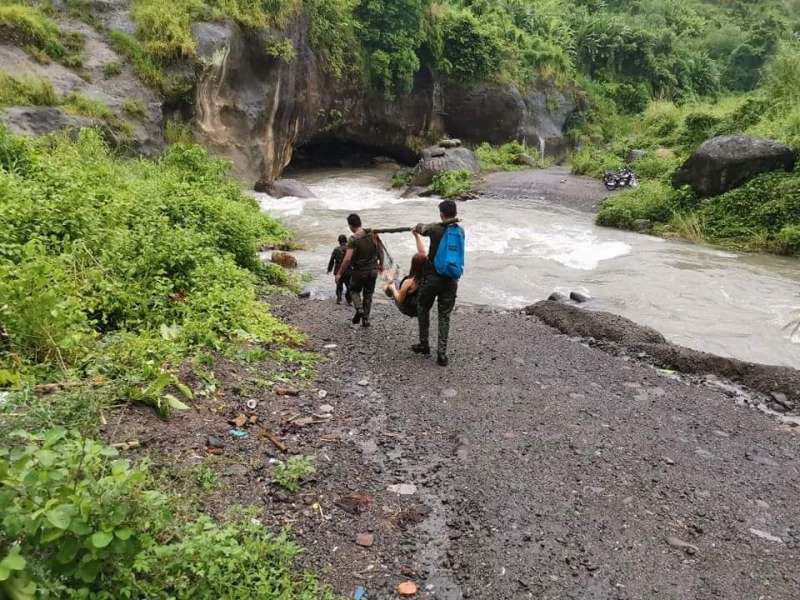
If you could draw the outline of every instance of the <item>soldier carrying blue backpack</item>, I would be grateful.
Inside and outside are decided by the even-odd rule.
[[[449,364],[447,349],[450,319],[456,300],[459,279],[463,273],[464,265],[465,238],[463,229],[455,223],[444,223],[455,218],[457,213],[455,201],[445,200],[439,204],[441,222],[426,225],[418,224],[414,229],[417,233],[430,238],[430,244],[424,279],[419,291],[417,301],[417,311],[419,327],[419,343],[412,346],[412,351],[421,354],[430,355],[429,338],[430,310],[437,299],[438,320],[437,364],[444,367]]]

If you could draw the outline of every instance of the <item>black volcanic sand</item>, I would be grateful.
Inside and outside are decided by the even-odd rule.
[[[415,580],[422,598],[539,599],[669,598],[674,599],[790,599],[800,597],[800,574],[797,569],[800,534],[798,435],[800,431],[743,403],[731,389],[657,369],[627,356],[610,353],[558,333],[531,315],[459,306],[453,317],[450,367],[442,370],[432,359],[413,355],[407,347],[415,341],[416,323],[385,303],[375,307],[372,329],[364,330],[349,323],[350,309],[325,301],[282,299],[274,309],[309,335],[309,345],[325,355],[309,394],[325,389],[324,402],[333,405],[335,419],[289,440],[310,448],[316,440],[338,440],[316,448],[319,470],[307,507],[294,532],[307,551],[300,562],[316,571],[339,592],[351,597],[357,584],[365,586],[370,599],[395,597],[398,582]],[[373,532],[374,544],[366,549],[353,543],[359,532]],[[415,492],[404,496],[387,490],[395,484],[413,484]]]

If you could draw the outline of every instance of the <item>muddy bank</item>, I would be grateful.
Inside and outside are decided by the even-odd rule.
[[[549,325],[568,335],[612,342],[631,352],[646,354],[662,367],[688,374],[713,375],[738,383],[765,395],[768,402],[776,404],[775,410],[794,412],[800,402],[800,371],[787,367],[765,365],[728,358],[694,350],[670,343],[659,333],[650,328],[639,325],[626,318],[603,311],[588,311],[574,306],[552,301],[542,301],[525,308],[525,314],[536,316]]]

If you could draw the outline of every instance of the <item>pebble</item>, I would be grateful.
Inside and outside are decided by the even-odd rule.
[[[398,484],[392,485],[387,488],[387,491],[396,493],[400,495],[412,495],[416,493],[417,489],[416,485],[412,484],[404,484]]]
[[[669,457],[665,457],[667,456],[661,458],[667,465],[675,465],[675,461]]]
[[[330,350],[330,349],[334,349],[338,347],[338,345],[336,344],[330,343],[332,344],[327,344],[323,346],[323,349]]]
[[[454,398],[457,396],[458,392],[453,388],[447,388],[443,390],[442,389],[441,395],[442,397],[447,398]]]
[[[207,441],[207,445],[208,447],[220,449],[225,447],[224,442],[220,438],[213,436],[208,436]]]
[[[329,413],[333,412],[334,408],[332,405],[328,404],[324,404],[319,407],[319,411],[322,413]]]
[[[762,500],[758,499],[757,501],[756,499],[756,503],[760,508],[765,509],[769,509],[770,505],[766,502]]]
[[[374,542],[374,535],[370,533],[361,533],[357,535],[355,542],[358,545],[364,547],[371,547]]]
[[[358,385],[361,386],[367,386],[369,385],[369,381],[367,379],[363,379],[359,381],[358,380]]]
[[[322,389],[320,389],[317,394],[319,399],[324,399],[326,396],[327,398],[328,393],[326,390]]]

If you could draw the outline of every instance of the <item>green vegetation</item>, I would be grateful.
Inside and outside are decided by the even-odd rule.
[[[573,171],[600,176],[604,169],[618,168],[631,148],[642,148],[649,154],[635,163],[634,169],[643,182],[639,189],[623,193],[605,201],[598,215],[598,224],[631,229],[637,219],[649,219],[657,232],[745,250],[762,250],[786,254],[798,254],[797,231],[800,219],[800,173],[775,173],[759,176],[743,187],[701,203],[687,190],[673,190],[669,182],[671,175],[679,165],[702,141],[717,135],[743,133],[780,140],[800,151],[800,77],[800,50],[796,44],[784,43],[765,69],[762,85],[748,94],[727,96],[714,101],[699,100],[678,105],[667,101],[652,101],[640,115],[626,120],[627,127],[611,143],[587,144],[573,157]]]
[[[72,93],[64,97],[58,96],[49,81],[32,76],[17,78],[11,76],[0,71],[0,107],[20,105],[49,106],[56,106],[62,108],[66,113],[95,119],[107,126],[112,131],[119,135],[123,141],[131,136],[131,130],[130,125],[118,116],[107,106],[101,102],[88,98],[77,93]]]
[[[432,192],[445,198],[453,198],[464,195],[472,190],[473,186],[473,181],[472,174],[464,170],[458,170],[456,171],[448,171],[434,175],[430,188]]]
[[[211,352],[238,355],[247,352],[289,369],[295,363],[303,374],[312,360],[296,348],[301,335],[271,316],[257,296],[261,287],[294,283],[279,266],[263,266],[256,253],[260,245],[286,243],[289,235],[227,176],[228,164],[212,159],[200,147],[176,143],[156,162],[120,159],[111,154],[96,131],[86,129],[75,140],[65,136],[29,140],[0,132],[0,374],[4,397],[0,410],[0,595],[19,599],[52,598],[172,597],[177,599],[269,597],[290,600],[332,599],[310,574],[297,574],[292,563],[300,550],[284,535],[272,535],[248,513],[238,512],[219,524],[200,513],[192,501],[160,490],[145,465],[133,466],[95,438],[103,412],[125,401],[147,403],[163,414],[186,408],[196,394],[211,395],[218,386],[210,369]],[[275,477],[288,489],[295,489],[313,469],[309,457],[295,457]],[[218,484],[213,470],[204,465],[190,475],[194,489],[207,493]],[[181,365],[188,365],[198,381],[193,392],[179,377]],[[71,104],[102,114],[91,102],[73,96]]]
[[[493,146],[487,143],[480,144],[475,150],[482,171],[505,171],[516,170],[536,166],[543,167],[547,165],[548,161],[542,158],[538,149],[530,148],[519,142],[512,142],[499,146]]]
[[[191,144],[194,140],[191,125],[174,119],[168,119],[165,124],[164,133],[164,139],[169,144]]]
[[[244,598],[258,597],[291,600],[332,599],[330,593],[319,587],[312,576],[294,574],[291,563],[300,550],[283,535],[273,536],[248,513],[232,514],[228,524],[219,524],[199,514],[186,521],[173,518],[180,508],[173,499],[156,490],[147,470],[119,459],[116,450],[61,427],[38,434],[13,433],[0,449],[0,499],[4,508],[0,528],[0,594],[20,600],[45,597],[68,598],[170,597],[179,599]]]
[[[272,476],[274,483],[290,492],[295,493],[299,491],[303,479],[316,472],[314,465],[314,456],[291,456],[288,460],[275,466]]]
[[[61,33],[58,27],[39,8],[22,3],[5,2],[0,2],[0,39],[4,39],[22,47],[31,47],[44,53],[51,58],[58,59],[63,57],[66,51],[61,42]]]

